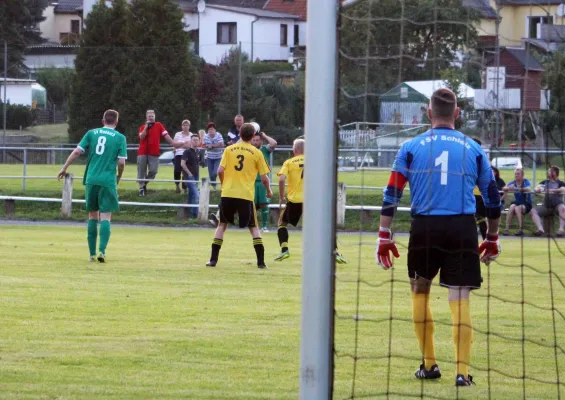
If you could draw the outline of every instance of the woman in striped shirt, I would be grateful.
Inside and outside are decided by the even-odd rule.
[[[181,192],[179,185],[181,177],[182,170],[181,166],[181,162],[182,156],[186,149],[184,146],[175,149],[173,162],[174,166],[174,177],[176,188],[176,192],[179,193]],[[173,140],[183,143],[187,143],[191,141],[191,135],[190,128],[191,124],[189,120],[182,120],[182,131],[176,133]],[[186,194],[186,185],[183,181],[182,187]]]
[[[224,149],[225,145],[222,135],[216,131],[216,124],[210,121],[207,125],[207,132],[204,138],[204,146],[206,150],[205,158],[208,168],[210,182],[215,182],[217,178],[217,173]],[[215,190],[217,184],[212,183],[213,190]]]

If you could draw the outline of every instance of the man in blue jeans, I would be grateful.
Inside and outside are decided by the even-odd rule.
[[[199,179],[199,166],[205,167],[203,156],[200,150],[200,137],[196,134],[191,135],[191,147],[184,151],[181,161],[181,167],[183,171],[183,180],[188,181],[186,184],[187,188],[187,204],[199,204],[199,199],[198,183]],[[197,218],[198,212],[198,207],[194,207],[189,209],[188,215],[193,218]]]

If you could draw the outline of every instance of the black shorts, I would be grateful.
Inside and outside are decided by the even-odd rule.
[[[418,216],[413,218],[411,227],[408,251],[408,274],[410,278],[422,277],[431,281],[440,271],[440,285],[448,287],[468,287],[472,289],[480,288],[482,280],[475,218],[471,215],[462,215],[458,216]]]
[[[257,227],[256,210],[253,201],[237,198],[222,197],[220,204],[220,222],[235,225],[234,220],[235,215],[238,214],[239,223],[238,224],[240,228],[250,228]]]
[[[476,205],[476,210],[475,217],[477,220],[486,218],[486,209],[483,198],[479,195],[475,195]]]
[[[289,201],[286,206],[281,215],[279,225],[286,225],[290,224],[296,227],[302,215],[303,211],[303,203],[293,203]]]

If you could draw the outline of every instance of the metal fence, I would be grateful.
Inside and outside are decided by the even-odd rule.
[[[54,179],[53,171],[38,174],[36,168],[32,174],[28,173],[30,165],[62,165],[76,146],[71,144],[52,146],[10,146],[0,147],[0,152],[3,156],[4,163],[0,165],[0,189],[7,180],[21,180],[21,187],[24,192],[30,179]],[[493,161],[493,165],[506,169],[515,167],[517,160],[526,168],[531,170],[531,175],[526,177],[535,185],[540,178],[536,169],[545,167],[552,156],[557,166],[564,167],[564,151],[560,149],[555,149],[523,148],[525,149],[486,149],[489,159]],[[385,146],[360,148],[341,146],[339,150],[338,164],[341,171],[390,169],[399,146]],[[274,172],[284,161],[292,156],[292,148],[288,146],[280,146],[271,154],[270,161],[271,168]],[[135,164],[137,155],[137,147],[128,147],[128,164]],[[163,147],[161,165],[172,165],[172,159],[165,156],[173,149]],[[362,188],[370,190],[381,190],[384,183],[378,184],[370,181]],[[166,180],[160,172],[160,177],[153,182],[174,182],[172,175]],[[85,163],[85,159],[81,157],[75,164]],[[351,188],[361,188],[361,186],[347,186]],[[135,179],[127,179],[123,181],[135,181]]]

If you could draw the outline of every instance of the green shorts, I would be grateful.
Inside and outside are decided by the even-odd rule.
[[[86,211],[98,211],[104,213],[117,212],[119,209],[119,204],[117,190],[116,188],[111,188],[95,185],[86,185]]]
[[[255,205],[264,204],[270,204],[270,200],[267,196],[267,191],[263,184],[259,181],[260,182],[255,182],[255,197],[254,201]]]

